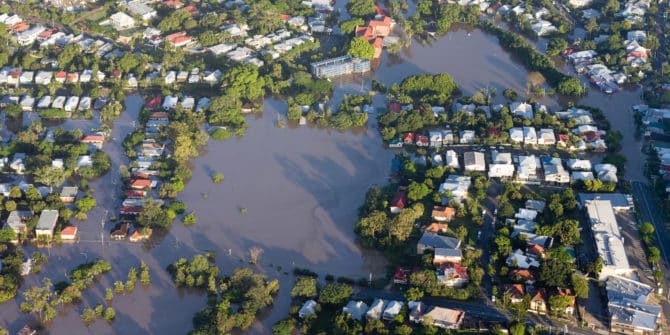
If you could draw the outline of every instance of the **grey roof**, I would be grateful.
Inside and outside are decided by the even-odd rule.
[[[633,205],[633,200],[631,195],[624,194],[620,193],[579,193],[578,195],[580,202],[581,206],[585,205],[586,201],[598,199],[599,200],[609,200],[613,208],[632,208],[634,204]]]
[[[78,192],[78,187],[74,186],[65,186],[67,187],[63,187],[61,192],[60,195],[62,197],[76,197]]]
[[[627,299],[636,301],[640,303],[645,303],[647,300],[649,295],[653,292],[653,288],[650,286],[633,280],[618,276],[609,276],[606,285],[607,296],[609,301]]]
[[[531,199],[527,200],[525,204],[525,208],[534,210],[540,212],[544,211],[546,205],[546,201],[536,200],[529,200]]]
[[[636,328],[636,331],[641,330],[647,330],[652,331],[655,329],[658,322],[662,307],[658,306],[626,301],[616,301],[613,303],[611,302],[608,306],[608,310],[613,323],[621,324],[625,324],[630,326]]]
[[[36,228],[36,230],[46,230],[53,231],[57,221],[59,213],[57,210],[43,210],[38,221]]]
[[[28,211],[19,211],[15,210],[11,211],[7,219],[8,226],[15,230],[23,229],[26,225],[25,221],[32,216],[32,212]]]
[[[443,248],[435,248],[435,256],[450,257],[462,257],[462,253],[461,250],[457,249]]]
[[[461,242],[461,240],[451,237],[439,235],[431,232],[424,232],[424,233],[418,243],[427,246],[436,248],[459,249]]]
[[[356,320],[361,320],[362,316],[366,313],[368,309],[368,305],[361,301],[355,301],[351,300],[344,308],[343,306],[343,313],[346,314],[351,314],[352,318]]]

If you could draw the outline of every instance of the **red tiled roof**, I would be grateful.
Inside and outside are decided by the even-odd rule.
[[[74,226],[67,226],[69,227],[65,227],[61,232],[61,236],[74,236],[77,234],[78,230],[78,228]]]
[[[131,186],[134,187],[147,187],[151,186],[152,182],[151,180],[145,179],[136,179],[131,181]]]
[[[65,78],[67,77],[67,73],[64,71],[60,71],[55,74],[55,78]]]
[[[429,225],[425,227],[425,231],[435,233],[444,232],[448,230],[448,224],[444,223],[434,222]]]
[[[168,117],[168,113],[166,112],[155,112],[150,115],[150,119],[167,119]]]
[[[162,101],[162,97],[161,96],[157,96],[149,100],[145,103],[145,107],[149,109],[153,109],[158,107],[161,105]]]
[[[22,32],[26,30],[30,27],[27,23],[23,22],[20,22],[12,27],[13,30],[17,32]]]
[[[407,196],[405,192],[403,191],[399,191],[394,194],[390,204],[392,207],[396,207],[401,209],[405,208],[405,207],[407,203]]]
[[[290,19],[291,17],[290,15],[286,14],[282,14],[280,15],[281,19],[285,21]]]
[[[527,254],[538,255],[543,255],[545,254],[545,250],[542,246],[535,244],[529,243],[528,246],[527,250]]]
[[[535,301],[542,300],[542,301],[546,300],[547,296],[546,291],[544,288],[539,288],[541,289],[535,289],[531,291],[531,301]]]
[[[513,269],[509,271],[508,275],[512,278],[516,276],[524,280],[525,281],[535,281],[535,277],[534,273],[529,270],[525,269]]]
[[[448,219],[446,220],[451,220],[455,214],[455,209],[451,207],[435,206],[432,212],[432,216],[433,218],[438,217],[445,217]]]
[[[105,139],[104,136],[100,135],[86,135],[88,136],[84,136],[80,141],[80,142],[85,143],[99,143],[104,142]]]
[[[182,37],[177,37],[173,39],[170,39],[169,42],[174,45],[179,45],[190,42],[191,41],[191,37],[187,36],[180,36]]]
[[[400,103],[397,102],[393,102],[388,105],[389,111],[393,112],[400,113],[401,109],[401,107]]]
[[[129,198],[141,198],[145,196],[145,191],[141,190],[130,190],[126,192],[126,196]]]
[[[523,299],[525,292],[523,285],[519,284],[514,284],[510,285],[507,285],[507,289],[506,287],[505,293],[510,293],[511,297],[519,299]]]
[[[414,141],[414,134],[410,132],[411,133],[405,133],[407,134],[403,135],[403,141],[406,143],[413,143]]]
[[[427,136],[423,135],[416,135],[416,142],[419,143],[429,143],[429,138]]]
[[[175,0],[168,0],[163,2],[163,5],[170,8],[179,8],[183,7],[183,3],[181,1]]]

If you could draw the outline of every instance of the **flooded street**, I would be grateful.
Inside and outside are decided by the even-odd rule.
[[[206,304],[205,295],[176,290],[164,268],[177,259],[208,251],[216,252],[218,264],[226,274],[236,267],[247,265],[249,247],[261,247],[264,251],[256,268],[271,277],[280,279],[281,290],[274,307],[263,314],[250,333],[268,334],[272,324],[286,316],[290,302],[289,292],[293,281],[292,267],[309,268],[322,276],[328,273],[353,279],[384,276],[385,261],[378,253],[362,249],[355,241],[353,227],[366,190],[373,184],[384,184],[387,180],[394,151],[385,149],[372,116],[367,128],[344,132],[307,127],[279,128],[275,126],[279,115],[285,118],[286,105],[278,100],[266,99],[262,115],[249,116],[249,127],[244,137],[218,142],[211,139],[201,156],[191,162],[193,177],[179,197],[198,216],[198,223],[186,228],[177,219],[169,231],[144,244],[109,241],[109,232],[114,224],[105,219],[117,215],[120,189],[118,167],[128,163],[120,143],[133,128],[143,101],[139,94],[126,98],[124,111],[113,126],[112,143],[105,143],[104,149],[111,157],[113,164],[112,172],[91,183],[98,204],[85,222],[73,221],[80,229],[81,242],[40,250],[51,256],[41,275],[27,277],[23,289],[41,284],[39,278],[47,275],[54,283],[66,279],[66,272],[86,261],[101,258],[112,262],[112,271],[102,277],[101,282],[85,293],[83,303],[66,309],[47,326],[50,334],[185,334],[190,330],[192,315]],[[496,102],[504,102],[501,91],[510,87],[524,96],[530,74],[497,44],[497,38],[475,29],[456,27],[448,35],[425,46],[415,42],[398,56],[385,55],[373,78],[335,80],[337,87],[333,101],[339,101],[344,92],[360,94],[368,91],[371,79],[379,80],[389,86],[412,74],[448,72],[468,96],[485,87],[498,89]],[[614,128],[624,133],[623,154],[628,158],[627,177],[633,180],[643,180],[640,144],[633,138],[634,128],[630,106],[640,103],[640,91],[620,92],[609,97],[593,90],[578,103],[603,109]],[[81,321],[79,315],[84,307],[104,303],[104,289],[117,280],[125,280],[128,268],[139,265],[140,259],[149,264],[153,284],[147,289],[138,286],[134,293],[115,297],[112,306],[116,309],[117,319],[110,325],[100,320],[88,329]],[[24,299],[20,295],[16,300],[0,305],[0,325],[17,330],[33,317],[19,312],[18,304]],[[67,121],[63,127],[86,130],[96,126],[96,121]],[[218,171],[226,177],[220,185],[213,184],[210,177]],[[541,101],[555,111],[558,107],[556,99],[547,97]],[[383,95],[374,99],[374,105],[383,106]],[[35,249],[27,248],[29,254]]]

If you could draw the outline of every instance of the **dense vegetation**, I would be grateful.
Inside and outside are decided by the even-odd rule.
[[[195,255],[191,261],[183,258],[167,267],[178,287],[191,287],[207,291],[209,297],[208,306],[196,314],[193,320],[194,329],[190,334],[228,334],[234,329],[247,329],[253,324],[256,314],[261,310],[273,304],[273,298],[279,290],[279,284],[277,280],[267,281],[264,275],[256,273],[248,268],[236,269],[230,277],[219,276],[220,270],[213,262],[213,257],[202,255]],[[232,308],[233,304],[239,308]]]

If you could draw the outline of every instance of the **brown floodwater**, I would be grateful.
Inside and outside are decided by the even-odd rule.
[[[372,117],[367,129],[342,132],[305,126],[278,128],[275,121],[285,113],[286,104],[273,99],[266,99],[262,115],[249,116],[249,128],[244,137],[219,142],[211,140],[200,156],[191,162],[193,177],[179,197],[198,215],[198,223],[188,228],[176,220],[171,229],[145,244],[108,241],[108,233],[114,224],[105,219],[116,215],[120,191],[118,167],[128,162],[119,143],[132,130],[143,100],[139,95],[132,95],[125,100],[126,110],[114,124],[111,143],[104,144],[113,161],[113,172],[91,183],[98,205],[84,222],[74,222],[80,229],[81,242],[40,250],[51,256],[41,275],[27,276],[23,288],[39,285],[42,277],[47,276],[56,282],[66,279],[66,272],[81,263],[100,258],[110,261],[114,269],[84,294],[84,303],[63,310],[46,328],[50,334],[183,334],[191,330],[191,317],[207,303],[204,295],[176,289],[164,268],[177,259],[208,251],[216,251],[218,264],[226,274],[236,267],[248,265],[248,249],[259,246],[264,252],[255,268],[280,281],[281,289],[274,308],[261,314],[251,333],[268,334],[272,324],[284,317],[289,309],[293,267],[308,268],[321,274],[362,278],[384,276],[385,261],[378,253],[363,249],[356,243],[353,231],[357,209],[370,185],[386,183],[394,151],[385,149]],[[427,45],[415,42],[398,56],[385,55],[373,77],[389,86],[412,74],[449,72],[461,86],[465,94],[471,94],[482,88],[497,88],[499,103],[504,88],[513,88],[523,96],[528,80],[537,80],[498,45],[496,38],[475,29],[457,26],[446,36]],[[152,274],[152,286],[145,289],[138,286],[134,293],[115,297],[112,306],[117,310],[117,320],[110,325],[100,321],[89,327],[84,326],[79,316],[84,307],[103,303],[104,289],[117,280],[125,280],[128,269],[141,261],[148,263]],[[639,90],[609,96],[594,92],[580,102],[602,108],[610,119],[613,128],[624,132],[624,151],[631,164],[641,164],[639,144],[632,136],[630,106],[639,103]],[[14,332],[33,317],[20,313],[18,306],[22,299],[17,299],[0,305],[0,325]],[[371,77],[335,80],[336,90],[332,102],[340,101],[344,93],[359,94],[368,92]],[[92,120],[67,121],[61,126],[86,130],[98,126],[97,117]],[[226,177],[220,185],[214,185],[210,178],[218,171]],[[640,168],[630,164],[626,174],[636,179]],[[551,107],[559,106],[557,100],[547,97],[541,101]],[[373,105],[384,106],[384,96],[373,98]],[[28,255],[35,249],[26,246]]]

